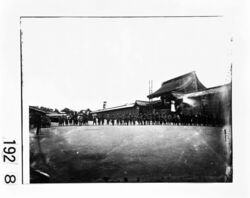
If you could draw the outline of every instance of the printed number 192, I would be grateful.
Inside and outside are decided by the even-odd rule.
[[[7,141],[3,142],[4,146],[3,151],[3,162],[14,163],[16,160],[16,155],[15,157],[16,151],[15,145],[16,147],[16,141],[14,140],[12,141]],[[6,174],[4,178],[4,180],[6,184],[15,183],[16,181],[16,176],[12,174]]]

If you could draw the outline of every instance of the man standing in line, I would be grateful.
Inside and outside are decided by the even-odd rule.
[[[37,115],[36,120],[36,124],[37,130],[36,131],[36,135],[39,135],[40,134],[41,124],[42,120],[42,116],[41,115]]]

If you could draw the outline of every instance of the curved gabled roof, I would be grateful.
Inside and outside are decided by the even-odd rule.
[[[163,81],[162,85],[158,90],[151,94],[147,96],[149,99],[157,97],[164,95],[170,94],[173,92],[184,93],[188,93],[196,91],[200,91],[206,89],[206,88],[199,80],[195,72],[194,71],[183,75],[164,82]]]

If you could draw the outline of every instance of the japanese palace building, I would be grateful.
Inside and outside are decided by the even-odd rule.
[[[102,109],[92,112],[93,115],[108,117],[115,117],[121,114],[131,114],[136,116],[140,113],[148,113],[171,114],[196,115],[196,114],[203,115],[215,120],[219,123],[225,125],[223,124],[231,123],[231,111],[232,85],[231,83],[219,86],[207,88],[201,83],[197,76],[194,71],[163,82],[160,88],[151,94],[147,96],[150,101],[143,101],[137,100],[133,103],[123,105],[115,107]],[[156,99],[158,100],[151,100]]]

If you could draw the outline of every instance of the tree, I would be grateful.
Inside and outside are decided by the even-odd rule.
[[[64,109],[60,111],[63,112],[67,114],[74,114],[74,111],[68,108],[64,108]]]

